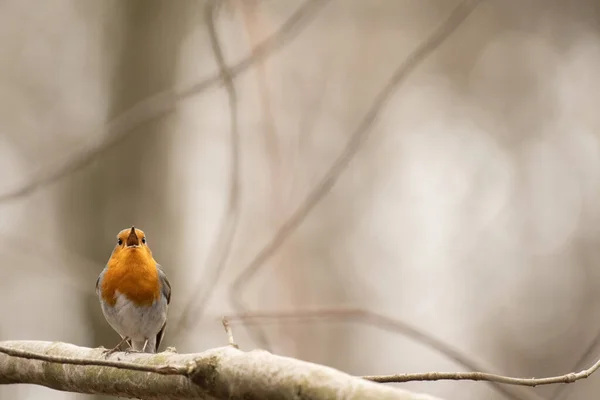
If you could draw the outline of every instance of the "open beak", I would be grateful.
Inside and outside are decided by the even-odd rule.
[[[138,247],[140,244],[139,239],[135,231],[135,229],[132,225],[130,233],[126,241],[126,246],[129,247]]]

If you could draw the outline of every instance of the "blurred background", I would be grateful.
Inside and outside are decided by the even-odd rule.
[[[114,346],[119,338],[104,320],[94,290],[95,280],[112,252],[118,231],[132,225],[145,230],[155,257],[169,276],[173,290],[165,343],[181,352],[197,352],[228,343],[220,319],[230,315],[234,337],[242,349],[267,348],[276,353],[325,364],[356,375],[483,369],[507,375],[529,377],[562,374],[588,366],[600,355],[600,291],[600,113],[598,107],[600,88],[600,3],[589,0],[486,0],[420,55],[413,54],[444,22],[459,3],[453,0],[220,1],[214,4],[198,0],[54,0],[45,2],[0,0],[0,20],[0,271],[0,340],[58,340],[84,346]],[[572,385],[530,389],[469,382],[413,382],[402,387],[451,399],[590,399],[600,388],[599,375]],[[0,399],[87,399],[92,397],[25,385],[0,388]]]

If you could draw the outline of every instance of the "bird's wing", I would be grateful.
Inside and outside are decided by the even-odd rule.
[[[161,283],[161,290],[167,301],[167,304],[170,304],[171,292],[171,286],[169,281],[166,275],[159,264],[157,264],[159,279]]]
[[[159,279],[161,283],[161,289],[162,293],[165,297],[167,302],[167,307],[170,303],[171,295],[171,286],[169,281],[166,275],[159,264],[157,264],[158,273],[159,275]],[[164,336],[166,329],[166,320],[161,329],[158,333],[156,337],[155,352],[158,352],[159,347],[162,340]]]
[[[158,333],[156,337],[155,348],[154,353],[158,352],[159,347],[164,336],[166,329],[166,320],[161,329]]]

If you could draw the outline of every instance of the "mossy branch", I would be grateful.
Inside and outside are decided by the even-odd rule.
[[[435,400],[431,396],[417,394],[354,377],[329,367],[276,355],[260,350],[244,352],[231,346],[212,349],[197,354],[179,354],[171,351],[155,354],[129,353],[116,353],[105,359],[102,348],[92,349],[59,342],[27,341],[0,341],[0,384],[36,384],[63,391],[145,399],[354,399]]]

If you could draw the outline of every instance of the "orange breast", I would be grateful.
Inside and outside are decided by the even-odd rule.
[[[102,283],[102,297],[109,305],[114,306],[116,302],[115,294],[117,291],[122,294],[127,296],[128,299],[141,306],[149,306],[160,297],[160,286],[156,262],[150,257],[137,250],[119,252],[118,256],[114,255],[109,261]]]

